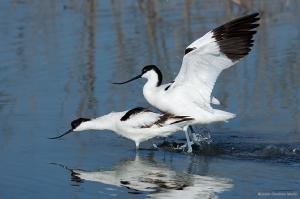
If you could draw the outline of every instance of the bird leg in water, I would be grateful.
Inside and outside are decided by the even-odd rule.
[[[189,135],[186,129],[185,132],[188,148],[188,151],[186,152],[191,153],[192,152],[191,141],[190,143]]]
[[[158,148],[156,144],[155,145],[152,139],[147,140],[152,144],[152,145],[156,150]]]
[[[194,140],[192,142],[197,144],[199,145],[201,144],[197,141],[198,139],[196,136],[196,134],[194,130],[190,124],[189,128],[193,138],[192,140]]]

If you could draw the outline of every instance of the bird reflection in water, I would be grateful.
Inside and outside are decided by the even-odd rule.
[[[165,163],[156,162],[153,158],[154,150],[147,156],[141,156],[137,153],[134,159],[126,158],[114,164],[111,170],[107,171],[88,171],[72,169],[69,169],[65,166],[62,167],[71,171],[72,181],[80,183],[87,181],[99,182],[104,184],[113,185],[119,187],[124,187],[129,189],[128,193],[137,194],[147,192],[148,197],[153,198],[197,198],[217,198],[216,193],[221,193],[230,189],[233,188],[233,182],[231,179],[221,178],[214,176],[204,176],[171,170]],[[119,192],[114,189],[113,191]],[[115,196],[118,193],[114,193]]]

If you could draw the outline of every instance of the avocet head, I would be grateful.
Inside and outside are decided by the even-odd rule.
[[[75,131],[80,131],[85,130],[84,123],[91,120],[92,119],[83,118],[79,118],[71,122],[71,126],[72,128],[65,133],[61,135],[56,137],[50,138],[48,139],[56,139],[64,136],[65,135]]]
[[[72,131],[79,131],[86,130],[85,127],[85,122],[89,121],[92,119],[84,118],[79,118],[71,122]]]
[[[145,66],[142,70],[142,73],[139,75],[127,81],[120,83],[112,83],[115,84],[125,84],[140,78],[144,78],[148,79],[155,78],[157,79],[157,86],[160,86],[162,81],[162,74],[160,70],[154,65],[149,65]]]

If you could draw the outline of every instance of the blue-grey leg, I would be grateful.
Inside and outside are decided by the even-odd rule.
[[[186,127],[185,132],[186,138],[188,147],[188,151],[186,152],[191,153],[192,151],[192,149],[191,144],[187,130],[187,129]]]
[[[192,133],[193,139],[193,143],[199,144],[198,143],[198,138],[196,136],[196,132],[195,134],[194,130],[190,124],[189,128],[191,133]]]
[[[156,150],[158,148],[156,144],[155,145],[152,139],[147,140],[152,144],[152,145]]]

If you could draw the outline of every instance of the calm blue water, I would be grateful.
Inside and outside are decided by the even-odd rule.
[[[48,1],[4,0],[0,6],[0,129],[0,198],[207,198],[260,198],[264,197],[287,198],[300,198],[300,60],[300,30],[299,17],[300,1],[187,1],[94,1]],[[70,122],[79,117],[97,117],[113,111],[123,111],[139,106],[150,107],[142,96],[143,79],[120,87],[109,82],[126,80],[139,74],[144,65],[157,64],[164,75],[164,83],[172,81],[179,70],[183,52],[186,46],[210,30],[230,20],[252,12],[261,12],[260,26],[250,55],[231,68],[221,73],[212,93],[221,101],[219,109],[238,114],[228,123],[219,123],[208,126],[213,143],[202,148],[198,154],[190,155],[173,151],[161,138],[154,141],[163,148],[158,151],[152,149],[149,143],[142,143],[140,152],[136,155],[134,143],[108,131],[91,131],[70,134],[63,139],[51,140],[46,138],[62,134],[70,128]],[[167,140],[178,143],[184,142],[184,133],[177,132]]]

